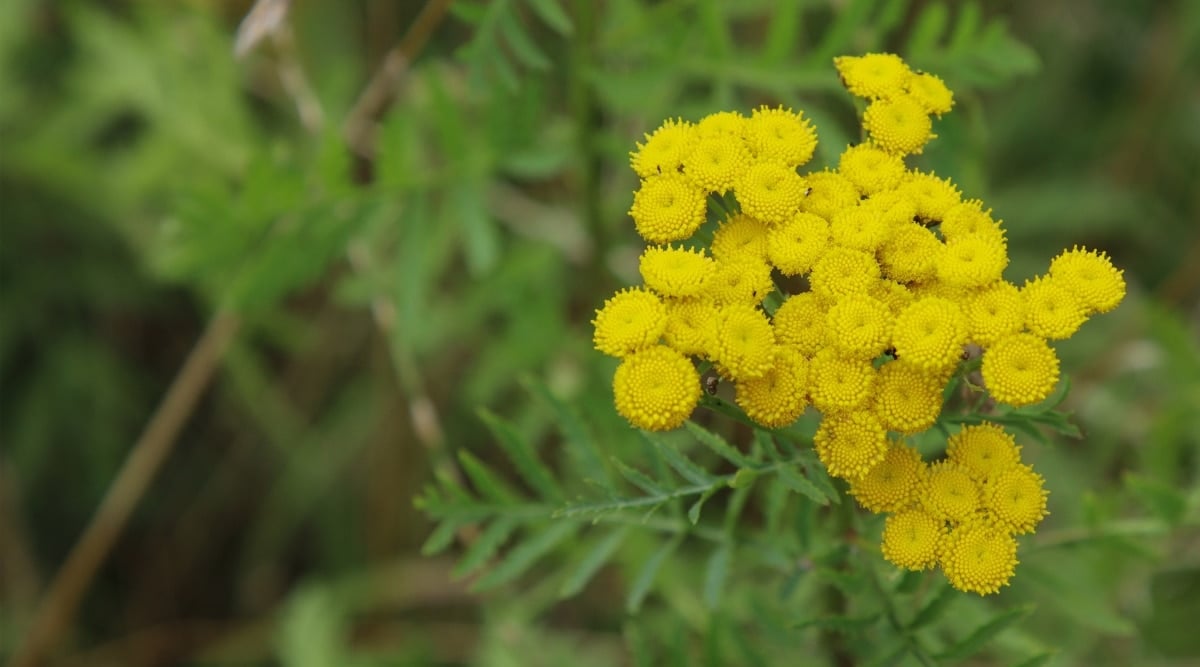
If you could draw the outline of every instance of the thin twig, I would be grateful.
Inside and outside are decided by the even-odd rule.
[[[181,429],[192,413],[209,384],[225,350],[239,328],[238,318],[226,311],[220,311],[211,321],[201,337],[195,344],[140,437],[134,445],[92,519],[52,582],[41,603],[24,641],[12,658],[11,667],[32,667],[41,663],[45,654],[65,628],[73,621],[80,603],[97,572],[118,540],[132,512],[171,451]]]

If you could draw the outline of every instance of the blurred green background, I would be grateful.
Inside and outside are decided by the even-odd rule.
[[[198,397],[162,407],[182,425],[147,437],[165,455],[126,524],[85,582],[80,606],[47,641],[45,665],[459,665],[772,664],[841,664],[826,630],[787,628],[807,610],[803,595],[775,608],[783,628],[750,648],[716,640],[715,622],[754,623],[760,612],[740,602],[717,615],[694,601],[705,555],[689,541],[637,616],[626,611],[625,590],[659,538],[634,543],[579,596],[562,601],[541,579],[581,555],[560,544],[545,563],[479,594],[453,571],[472,530],[445,534],[448,550],[426,558],[420,551],[433,526],[412,501],[435,476],[459,477],[459,449],[505,468],[479,410],[484,406],[562,467],[555,412],[568,405],[609,455],[632,457],[629,430],[612,411],[609,383],[613,364],[590,349],[590,314],[618,286],[635,282],[639,244],[626,213],[636,183],[626,153],[664,118],[780,103],[803,109],[819,126],[818,162],[828,165],[857,133],[853,107],[831,68],[833,55],[889,49],[947,80],[959,102],[917,164],[953,178],[1006,222],[1016,283],[1044,270],[1051,256],[1076,243],[1107,250],[1130,282],[1127,301],[1058,347],[1074,386],[1067,402],[1086,438],[1025,447],[1051,488],[1051,516],[1027,546],[1014,585],[997,599],[954,601],[956,613],[928,631],[931,642],[965,634],[993,609],[1033,602],[1033,614],[969,660],[985,664],[1134,665],[1200,664],[1200,491],[1200,2],[967,3],[828,1],[298,0],[292,4],[266,1],[246,24],[250,0],[4,0],[0,15],[0,657],[11,657],[33,627],[40,601],[171,386]],[[778,573],[744,569],[733,559],[730,590],[779,589]]]

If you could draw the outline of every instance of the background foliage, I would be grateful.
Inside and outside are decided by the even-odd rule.
[[[55,665],[706,664],[946,664],[1171,665],[1200,659],[1193,622],[1200,609],[1200,344],[1200,198],[1200,4],[1183,2],[952,3],[862,0],[769,2],[482,0],[411,2],[314,0],[294,3],[284,30],[235,59],[234,38],[248,1],[10,0],[0,4],[0,655],[12,655],[30,628],[43,595],[195,341],[218,322],[233,336],[205,393],[51,653]],[[625,214],[635,182],[625,153],[665,117],[781,103],[803,108],[817,123],[825,163],[849,141],[855,113],[830,64],[832,55],[882,49],[945,77],[960,101],[921,162],[990,204],[1009,230],[1012,280],[1028,278],[1062,248],[1078,242],[1108,250],[1131,283],[1128,301],[1059,348],[1074,385],[1065,405],[1086,437],[1025,438],[1026,453],[1049,480],[1051,516],[1028,542],[1013,587],[987,601],[950,593],[935,577],[899,576],[872,551],[878,526],[843,502],[816,466],[806,466],[806,421],[787,434],[756,433],[724,416],[701,410],[701,428],[650,440],[629,429],[611,409],[611,361],[590,350],[590,313],[616,285],[634,282],[639,245]],[[379,105],[361,93],[387,62],[396,73]]]

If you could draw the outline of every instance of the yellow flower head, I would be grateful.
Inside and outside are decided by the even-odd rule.
[[[917,300],[897,316],[893,339],[893,344],[898,357],[929,371],[951,368],[960,361],[963,347],[967,337],[966,322],[961,310],[955,302],[939,297],[925,297]]]
[[[767,428],[783,428],[795,422],[803,413],[807,404],[808,362],[798,350],[784,346],[775,347],[773,366],[761,377],[739,381],[736,385],[736,402],[754,422]]]
[[[827,314],[827,332],[829,344],[841,354],[847,357],[870,360],[878,356],[889,346],[894,322],[894,317],[885,304],[866,294],[852,294],[844,297],[830,307]]]
[[[941,550],[940,564],[949,582],[958,590],[986,595],[999,592],[1000,588],[1008,584],[1018,562],[1016,553],[1017,545],[1012,536],[981,521],[976,521],[959,525],[944,538]]]
[[[813,358],[810,367],[809,393],[814,406],[825,413],[856,410],[866,404],[871,397],[877,373],[870,361],[842,356],[832,348],[821,349]]]
[[[856,96],[871,99],[888,98],[903,94],[913,74],[906,63],[897,55],[886,53],[872,53],[860,57],[842,56],[834,59],[834,64],[846,88]]]
[[[807,357],[812,357],[824,346],[826,339],[826,310],[813,293],[805,292],[788,297],[774,314],[773,323],[776,339],[779,344],[794,347]]]
[[[771,229],[768,236],[767,253],[770,262],[785,275],[793,276],[808,273],[816,261],[827,249],[830,237],[829,224],[824,218],[810,213],[799,213],[789,221]]]
[[[935,174],[916,171],[912,171],[907,174],[905,182],[900,186],[901,190],[912,199],[916,206],[917,216],[926,221],[940,221],[950,209],[961,202],[961,194],[956,186],[948,179],[940,179]]]
[[[717,320],[714,358],[723,376],[739,381],[763,377],[772,367],[774,360],[775,339],[773,329],[765,313],[753,306],[745,304],[733,304],[721,308]]]
[[[830,303],[841,297],[851,294],[866,294],[880,278],[880,268],[873,255],[857,250],[846,248],[832,247],[814,265],[809,277],[811,289],[820,298]]]
[[[737,136],[721,134],[713,134],[699,139],[684,157],[682,163],[684,175],[699,188],[705,191],[723,194],[733,187],[740,175],[750,166],[752,159],[750,151],[744,140]]]
[[[861,194],[868,195],[897,188],[905,178],[905,167],[901,158],[869,143],[864,143],[846,148],[839,158],[838,172],[854,184]]]
[[[604,306],[595,313],[593,338],[595,349],[615,357],[623,357],[633,352],[655,344],[662,335],[666,325],[667,315],[666,307],[659,297],[648,291],[638,288],[630,288],[618,292],[605,302]]]
[[[982,359],[981,372],[984,383],[992,397],[999,402],[1017,407],[1036,403],[1046,398],[1057,384],[1059,373],[1059,361],[1054,351],[1043,339],[1029,333],[1018,333],[1002,338],[984,351]]]
[[[716,323],[718,309],[711,300],[699,298],[667,299],[667,323],[662,337],[670,347],[683,354],[704,357],[710,356],[710,351],[715,347]]]
[[[707,208],[706,193],[693,185],[678,173],[673,172],[647,177],[641,184],[629,213],[634,220],[637,231],[643,238],[652,243],[664,243],[689,238],[705,220]]]
[[[982,235],[968,234],[946,241],[944,252],[939,253],[936,262],[937,275],[939,280],[949,285],[962,288],[972,288],[981,287],[1000,280],[1009,260],[1005,246]]]
[[[870,412],[854,411],[834,414],[825,414],[814,437],[814,443],[819,458],[831,475],[852,481],[862,478],[884,459],[887,449],[887,438],[885,430]]]
[[[884,190],[875,193],[861,202],[862,206],[878,211],[884,222],[893,228],[912,223],[916,215],[916,204],[901,190]]]
[[[717,136],[745,138],[747,120],[741,113],[734,111],[723,111],[710,114],[702,119],[696,126],[695,131],[698,138],[707,138]]]
[[[880,249],[879,256],[881,267],[885,276],[894,280],[904,282],[920,282],[935,276],[938,257],[946,249],[932,231],[920,224],[908,222],[895,229],[890,238]]]
[[[1067,339],[1075,333],[1087,318],[1086,311],[1074,294],[1066,289],[1051,277],[1040,277],[1031,281],[1027,281],[1021,290],[1021,296],[1026,308],[1026,328],[1032,333],[1043,338],[1054,340]]]
[[[806,176],[809,193],[802,205],[802,210],[819,216],[827,220],[831,219],[836,212],[844,208],[856,205],[861,198],[858,189],[854,183],[840,173],[826,169],[820,172],[811,173]]]
[[[738,214],[721,223],[715,232],[710,249],[713,257],[719,261],[728,260],[738,257],[749,256],[763,261],[767,261],[767,236],[769,229],[767,225],[761,221],[744,214]]]
[[[956,463],[977,481],[986,482],[1020,463],[1020,449],[1013,437],[996,424],[987,422],[977,425],[966,425],[956,434],[947,439],[947,455],[949,460]]]
[[[1033,533],[1037,526],[1046,515],[1047,493],[1043,487],[1044,479],[1028,465],[1013,465],[989,480],[985,488],[983,499],[983,505],[988,514],[995,519],[996,524],[1015,534]]]
[[[936,376],[932,375],[911,363],[902,359],[886,363],[879,369],[875,392],[875,412],[882,424],[890,431],[905,434],[914,434],[922,432],[933,426],[941,412],[943,400],[943,385]]]
[[[875,144],[887,152],[901,156],[921,153],[925,144],[936,136],[932,131],[932,122],[924,107],[915,99],[908,95],[899,95],[888,99],[881,99],[873,101],[866,110],[863,117],[863,126]]]
[[[1114,267],[1108,257],[1103,252],[1091,251],[1077,246],[1068,251],[1064,251],[1052,260],[1049,271],[1051,277],[1076,297],[1089,312],[1104,313],[1111,311],[1120,303],[1127,291],[1122,271]]]
[[[919,509],[909,509],[886,517],[881,546],[885,559],[897,566],[905,569],[917,571],[931,568],[937,563],[939,551],[946,532],[943,521]]]
[[[999,281],[973,293],[965,303],[964,308],[968,323],[968,340],[986,348],[1002,338],[1021,331],[1025,322],[1025,302],[1016,286],[1006,281]]]
[[[930,465],[919,494],[919,499],[924,509],[934,516],[954,522],[961,522],[970,519],[980,507],[981,495],[980,485],[959,464],[949,461],[940,461]]]
[[[715,272],[706,285],[705,295],[718,305],[741,304],[757,305],[774,289],[770,266],[763,260],[750,256],[735,257],[717,260]]]
[[[851,483],[850,490],[860,505],[874,513],[895,512],[908,507],[913,501],[917,490],[920,485],[925,466],[918,451],[900,441],[894,440],[889,443],[884,459],[862,478]]]
[[[874,206],[861,205],[844,209],[834,214],[830,226],[831,240],[836,245],[873,253],[889,240],[895,229],[885,221],[882,215]]]
[[[647,178],[653,175],[677,172],[683,161],[683,157],[688,153],[695,140],[694,126],[683,120],[668,119],[652,134],[646,135],[646,143],[637,143],[638,150],[630,154],[632,169],[642,178]]]
[[[779,161],[790,167],[795,167],[805,164],[811,159],[817,144],[817,136],[814,128],[801,112],[795,112],[781,107],[773,109],[763,106],[754,111],[746,126],[746,134],[748,142],[757,158],[762,161]]]
[[[689,416],[698,403],[701,394],[700,379],[691,361],[677,351],[665,346],[657,345],[639,351],[625,358],[615,372],[613,382],[615,405],[618,412],[636,427],[656,431],[669,430],[680,426]]]
[[[990,210],[984,212],[982,202],[978,199],[970,199],[956,204],[948,208],[942,215],[939,230],[944,238],[949,241],[968,235],[980,236],[1000,245],[1006,246],[1005,233],[1000,224],[992,218]]]
[[[715,262],[701,250],[696,250],[666,246],[647,247],[639,259],[639,270],[647,286],[662,296],[679,297],[687,297],[699,295],[714,272]]]
[[[870,295],[883,302],[894,316],[897,315],[913,302],[915,298],[907,286],[894,280],[883,279],[876,282],[869,291]]]
[[[952,92],[948,89],[943,80],[935,75],[927,73],[914,74],[909,80],[907,91],[909,95],[921,105],[925,111],[939,117],[952,109],[954,101]]]
[[[785,222],[793,217],[799,210],[806,193],[806,182],[794,169],[780,162],[761,162],[753,165],[742,174],[735,187],[735,194],[742,211],[771,225]]]

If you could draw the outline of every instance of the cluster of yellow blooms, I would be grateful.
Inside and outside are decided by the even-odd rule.
[[[644,286],[621,290],[596,312],[594,342],[598,350],[622,359],[613,380],[616,409],[635,426],[652,431],[680,427],[698,404],[702,387],[694,359],[706,361],[736,388],[736,402],[749,418],[767,428],[786,428],[811,405],[823,415],[814,446],[830,474],[846,480],[861,506],[887,514],[882,553],[896,565],[916,570],[940,565],[951,584],[962,590],[992,594],[1008,581],[1016,563],[1016,534],[1031,533],[1046,512],[1042,478],[1021,460],[1013,438],[993,423],[967,427],[949,439],[946,459],[930,463],[901,439],[933,427],[942,409],[943,391],[971,345],[982,349],[981,375],[992,400],[1016,407],[1045,400],[1059,381],[1059,359],[1047,341],[1069,338],[1090,315],[1112,310],[1125,296],[1123,276],[1103,254],[1077,247],[1052,260],[1047,273],[1018,287],[1001,277],[1008,263],[1005,231],[978,199],[965,199],[950,180],[906,167],[904,160],[933,138],[931,117],[951,111],[953,93],[933,74],[914,72],[895,54],[871,54],[834,60],[847,90],[869,101],[861,121],[868,140],[843,151],[836,169],[799,173],[817,148],[817,133],[801,112],[761,106],[748,117],[735,112],[714,113],[695,123],[669,119],[631,153],[631,166],[642,180],[630,211],[638,232],[649,244],[639,261]],[[710,195],[723,203],[731,191],[737,210],[717,225],[706,248],[671,244],[689,239],[706,223]],[[777,292],[776,276],[799,278],[808,288],[786,295],[772,314],[763,308],[764,299]]]

